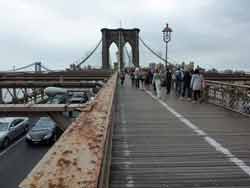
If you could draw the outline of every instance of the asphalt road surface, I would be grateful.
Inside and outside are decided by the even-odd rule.
[[[40,160],[43,157],[50,147],[50,146],[43,145],[31,146],[26,143],[25,139],[25,135],[24,135],[12,143],[11,143],[9,147],[3,150],[0,150],[0,188],[18,188],[19,183],[26,177],[33,168]],[[33,124],[37,121],[36,120],[32,120],[32,124]]]
[[[40,160],[48,150],[50,146],[45,146],[41,145],[37,146],[29,146],[26,142],[24,137],[22,137],[16,142],[12,144],[9,148],[5,150],[0,153],[0,188],[18,188],[19,183],[26,177],[33,168]]]

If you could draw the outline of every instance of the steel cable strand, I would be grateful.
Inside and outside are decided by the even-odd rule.
[[[94,53],[98,48],[102,42],[102,38],[95,47],[90,53],[87,57],[86,57],[78,64],[76,65],[79,67],[89,59]]]
[[[161,60],[165,62],[166,62],[166,59],[162,57],[158,54],[148,45],[147,45],[141,37],[139,37],[139,39],[142,43],[144,47],[145,47],[152,53]],[[167,58],[171,60],[171,61],[167,61],[171,63],[172,60],[173,61],[177,63],[178,63],[178,62],[171,58]]]

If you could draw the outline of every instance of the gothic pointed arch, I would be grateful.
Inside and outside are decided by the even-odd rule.
[[[102,34],[102,65],[103,69],[110,69],[109,58],[109,49],[110,45],[114,42],[118,47],[119,52],[119,56],[120,68],[122,69],[124,68],[123,55],[124,57],[123,48],[127,41],[128,41],[132,49],[132,55],[133,53],[132,60],[134,66],[139,67],[139,34],[140,30],[136,28],[134,29],[121,29],[123,28],[115,29],[110,29],[104,28],[101,30]]]

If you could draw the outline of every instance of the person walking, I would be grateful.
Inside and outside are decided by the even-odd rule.
[[[120,74],[121,85],[123,86],[124,84],[125,76],[125,72],[123,71],[121,71]]]
[[[201,93],[202,83],[203,82],[202,79],[201,74],[200,76],[199,71],[197,68],[194,72],[194,74],[192,76],[190,86],[192,89],[193,91],[194,101],[192,102],[196,103],[199,98],[201,97]]]
[[[146,73],[145,71],[146,75],[145,73],[145,89],[149,90],[149,87],[151,83],[151,80],[150,75],[151,71],[149,69]]]
[[[182,86],[183,77],[183,73],[180,68],[181,67],[178,67],[175,73],[176,80],[175,78],[176,85],[176,89],[175,87],[176,92],[176,96],[179,97],[181,96]]]
[[[145,74],[144,70],[141,69],[139,73],[139,78],[141,83],[140,86],[141,84],[141,89],[144,89],[144,86],[145,82],[144,84],[145,80]]]
[[[140,70],[137,66],[134,73],[135,79],[135,84],[136,88],[140,88]]]
[[[165,80],[166,86],[166,93],[167,95],[170,94],[172,82],[172,73],[169,69],[168,67],[166,70],[166,82]]]
[[[135,77],[134,72],[135,71],[131,70],[130,74],[131,84],[132,89],[135,85]]]
[[[156,92],[157,98],[161,98],[161,77],[158,69],[157,68],[153,76],[153,84],[155,84],[156,90]]]
[[[188,99],[191,100],[191,95],[192,95],[190,91],[191,76],[191,72],[189,70],[185,70],[183,80],[183,86],[182,95],[183,99],[187,94]]]

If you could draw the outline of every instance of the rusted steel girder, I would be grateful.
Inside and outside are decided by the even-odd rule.
[[[63,76],[79,76],[83,77],[104,76],[111,76],[112,74],[112,70],[107,70],[97,69],[95,70],[91,70],[73,71],[61,71],[45,72],[41,72],[37,73],[33,72],[0,72],[0,77],[3,76],[13,77],[18,76],[50,76],[54,77]]]
[[[86,107],[86,104],[0,104],[0,114],[5,113],[20,112],[18,113],[27,112],[31,113],[34,112],[67,112]]]
[[[106,156],[107,144],[110,145],[112,144],[106,140],[111,140],[112,132],[112,120],[114,101],[117,79],[117,75],[116,73],[100,91],[97,96],[94,103],[89,108],[82,112],[77,120],[71,124],[61,137],[32,171],[24,181],[20,185],[21,188],[90,188],[103,187],[100,178],[103,177],[103,166],[106,166]]]
[[[21,77],[23,76],[10,77],[6,76],[8,77],[0,77],[0,81],[82,81],[93,81],[91,80],[98,81],[106,80],[110,77],[106,76],[102,76],[86,77],[82,77],[78,76],[74,77],[64,77],[66,76],[58,77],[45,76],[43,77],[38,76],[36,77]]]
[[[54,87],[74,88],[93,88],[97,86],[101,87],[102,85],[102,84],[95,82],[94,83],[90,82],[85,82],[77,81],[73,82],[65,81],[49,81],[43,80],[45,81],[1,81],[0,84],[0,88],[37,88]]]
[[[65,117],[62,113],[62,112],[81,111],[87,106],[84,104],[68,104],[70,105],[62,104],[0,104],[0,117],[15,117],[22,116],[20,117],[27,116],[27,117],[34,116],[49,116],[55,121],[57,126],[61,129],[64,130],[67,128],[70,123],[69,119]]]

